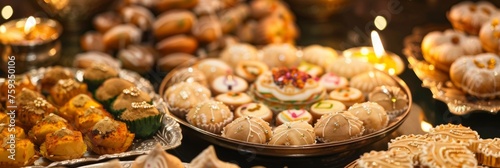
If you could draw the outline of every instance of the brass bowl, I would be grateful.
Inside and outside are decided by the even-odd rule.
[[[174,115],[171,115],[176,121],[180,123],[184,132],[194,135],[211,143],[217,145],[234,150],[244,152],[250,152],[254,154],[283,157],[297,157],[318,156],[336,154],[353,154],[351,152],[357,149],[367,146],[380,140],[391,134],[393,132],[402,124],[407,117],[410,111],[412,103],[412,96],[409,88],[403,80],[395,76],[391,76],[407,95],[409,99],[408,109],[394,119],[390,120],[388,126],[381,130],[365,135],[352,139],[326,143],[319,143],[310,145],[292,146],[269,145],[252,143],[226,138],[220,135],[209,132],[192,125],[185,120]],[[179,66],[168,74],[163,80],[159,89],[160,96],[165,100],[165,92],[170,86],[166,83],[172,83],[170,82],[171,77],[177,70],[195,65],[198,60],[192,60]]]

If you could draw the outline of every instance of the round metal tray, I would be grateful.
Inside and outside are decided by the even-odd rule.
[[[411,68],[422,82],[422,86],[429,89],[432,92],[433,98],[446,103],[451,113],[458,115],[465,115],[475,111],[484,111],[496,114],[500,109],[500,98],[490,99],[481,99],[464,93],[461,89],[454,86],[449,77],[449,74],[434,68],[431,64],[424,60],[421,49],[421,43],[426,34],[432,31],[442,31],[449,28],[445,26],[429,26],[427,27],[419,27],[414,29],[413,33],[405,38],[405,47],[403,51],[407,58]]]
[[[82,158],[62,161],[52,162],[42,157],[34,162],[34,166],[28,166],[31,167],[42,167],[46,166],[50,167],[57,166],[64,166],[90,162],[94,162],[112,158],[120,158],[125,157],[145,154],[150,150],[154,148],[157,143],[160,143],[165,150],[176,148],[181,144],[182,136],[180,125],[176,122],[177,121],[168,114],[168,110],[166,104],[159,95],[154,92],[154,89],[150,82],[134,72],[126,70],[119,70],[119,77],[135,84],[137,88],[149,94],[153,99],[153,103],[161,112],[166,113],[162,120],[162,128],[152,137],[148,139],[135,139],[130,148],[125,152],[113,154],[99,155],[92,152],[86,152]],[[43,77],[46,71],[50,69],[50,68],[41,68],[30,71],[22,75],[29,75],[30,79],[33,84],[37,84]],[[75,74],[76,81],[83,81],[83,72],[84,71],[72,68],[66,68]]]
[[[185,133],[191,132],[195,135],[207,141],[220,146],[231,149],[243,152],[270,156],[293,157],[315,156],[324,155],[344,153],[369,145],[380,140],[389,135],[401,125],[408,115],[412,102],[412,96],[408,87],[404,81],[398,77],[392,77],[407,95],[409,99],[409,107],[406,111],[389,122],[389,125],[384,129],[352,139],[327,143],[319,143],[310,145],[292,146],[285,146],[261,144],[250,143],[232,139],[225,138],[220,135],[209,132],[196,127],[190,124],[185,120],[173,115],[171,116],[182,125]],[[164,97],[164,93],[168,88],[167,84],[173,73],[181,68],[189,67],[196,64],[197,60],[192,60],[178,67],[169,73],[163,80],[159,89],[159,94]]]

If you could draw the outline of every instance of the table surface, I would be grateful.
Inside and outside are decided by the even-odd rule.
[[[342,12],[332,16],[327,20],[320,21],[308,18],[297,16],[297,23],[301,31],[301,36],[296,45],[305,46],[312,44],[319,44],[332,47],[340,50],[352,47],[370,45],[369,36],[371,30],[375,29],[373,19],[380,14],[387,19],[387,27],[379,32],[386,50],[394,52],[404,58],[402,51],[404,47],[403,39],[410,34],[415,27],[438,24],[450,25],[446,19],[446,12],[457,0],[444,1],[432,0],[357,0],[348,8]],[[428,89],[421,87],[422,82],[418,79],[411,69],[406,69],[400,76],[408,85],[413,95],[414,104],[408,117],[401,127],[388,137],[365,148],[342,154],[314,157],[291,158],[262,156],[247,152],[232,150],[217,146],[215,148],[220,159],[236,163],[242,167],[262,166],[269,167],[342,167],[358,158],[363,153],[372,150],[387,150],[387,142],[392,138],[406,134],[416,134],[423,133],[421,126],[423,121],[436,125],[446,123],[462,124],[470,127],[478,132],[482,138],[500,137],[500,116],[484,112],[478,112],[463,116],[457,116],[450,113],[445,104],[432,98],[432,94]],[[167,152],[177,156],[184,162],[189,162],[198,154],[211,144],[186,131],[183,138],[181,146]],[[156,86],[160,83],[162,78],[157,74],[151,73],[144,75]],[[64,51],[66,55],[62,58],[70,57],[78,49],[74,47],[75,39],[65,39],[73,42],[71,51]],[[12,3],[16,8],[16,2],[2,1],[0,5]],[[491,1],[498,6],[500,2]],[[22,12],[30,13],[26,9]],[[34,6],[32,10],[38,10]],[[124,158],[129,160],[134,158]],[[27,15],[18,15],[22,17]]]

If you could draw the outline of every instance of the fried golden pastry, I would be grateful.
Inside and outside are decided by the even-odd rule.
[[[6,81],[0,84],[0,102],[2,102],[8,100],[8,95],[10,94],[8,93],[17,95],[18,94],[24,89],[36,90],[37,89],[35,85],[31,82],[30,77],[29,75],[22,75],[21,77],[17,78],[15,78],[14,82],[15,82],[13,86],[15,86],[13,90],[14,92],[13,94],[12,91],[9,90],[9,85],[13,83]],[[12,86],[12,85],[10,86],[11,88]]]
[[[125,123],[118,121],[105,117],[105,118],[96,123],[88,133],[86,134],[85,141],[88,147],[94,152],[100,155],[109,154],[120,153],[126,151],[131,145],[135,136],[134,134],[129,132]]]
[[[43,95],[38,92],[35,91],[31,89],[29,89],[25,88],[27,89],[22,89],[16,96],[16,105],[19,106],[23,106],[31,102],[32,102],[38,98],[43,98]]]
[[[75,118],[75,127],[79,130],[84,134],[91,130],[94,125],[98,122],[106,117],[112,118],[112,115],[104,110],[105,109],[98,108],[91,106],[84,111],[83,114]]]
[[[40,151],[44,158],[54,161],[58,161],[74,159],[81,158],[87,150],[87,146],[85,144],[83,140],[82,133],[78,131],[74,131],[66,128],[61,129],[56,131],[52,133],[47,135],[44,143],[40,147]]]
[[[37,158],[38,160],[38,156],[36,154],[35,147],[33,143],[29,140],[27,139],[19,139],[1,138],[0,140],[1,144],[3,144],[0,148],[0,167],[21,167],[25,166],[32,165]],[[9,150],[15,150],[15,155],[12,155],[11,151]]]
[[[23,127],[28,130],[32,128],[37,122],[41,120],[46,116],[51,113],[55,113],[57,112],[57,108],[56,108],[51,104],[44,99],[40,97],[39,97],[34,100],[26,103],[25,105],[21,106],[17,112],[19,121],[22,122]]]
[[[95,108],[103,108],[103,106],[86,94],[80,94],[76,96],[75,96],[62,107],[60,109],[58,113],[55,113],[69,121],[73,122],[78,116],[83,115],[86,110],[92,107]]]
[[[81,83],[73,79],[61,79],[63,80],[59,80],[57,84],[52,87],[50,91],[50,97],[56,106],[62,106],[69,100],[75,96],[79,95],[80,94],[88,94],[87,87],[86,83]]]
[[[54,132],[64,127],[68,128],[72,128],[65,119],[53,113],[51,113],[44,118],[39,122],[30,130],[29,129],[28,135],[29,139],[34,143],[38,145],[40,145],[45,141],[46,135]]]
[[[20,139],[26,138],[27,137],[23,128],[16,126],[12,126],[14,127],[7,125],[9,124],[2,124],[4,123],[0,124],[0,138],[8,138],[11,136],[15,136],[15,138]]]

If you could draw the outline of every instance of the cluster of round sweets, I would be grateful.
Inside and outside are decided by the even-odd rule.
[[[475,97],[484,99],[493,98],[500,96],[500,87],[494,84],[500,82],[500,78],[496,77],[500,70],[500,55],[500,44],[500,14],[498,9],[492,4],[486,1],[476,2],[465,1],[455,5],[449,10],[448,19],[452,24],[454,29],[450,29],[443,31],[434,31],[427,34],[423,39],[421,46],[424,59],[439,70],[449,75],[453,84],[464,92]]]
[[[498,160],[500,156],[500,139],[496,138],[492,139],[481,139],[476,131],[461,125],[445,124],[447,125],[439,125],[431,129],[427,134],[419,135],[404,135],[391,140],[388,145],[388,151],[373,151],[363,154],[357,161],[358,167],[363,168],[398,167],[406,168],[421,167],[478,167],[478,165],[494,167],[500,167]]]
[[[183,0],[177,1],[165,0],[155,1],[127,0],[120,3],[116,9],[99,14],[93,19],[93,25],[96,31],[86,32],[81,38],[81,48],[85,51],[93,51],[89,53],[95,57],[107,57],[105,58],[93,58],[101,60],[109,60],[109,54],[115,54],[122,63],[124,68],[133,70],[142,73],[151,71],[156,62],[159,71],[169,71],[169,65],[174,63],[179,64],[194,57],[199,48],[203,48],[209,55],[216,55],[226,44],[237,41],[255,44],[284,43],[294,42],[298,32],[294,22],[294,17],[284,3],[280,1],[254,0],[248,3],[236,0]]]

